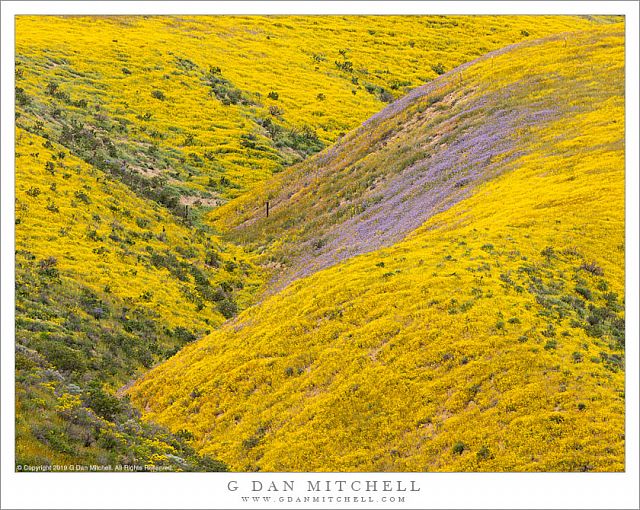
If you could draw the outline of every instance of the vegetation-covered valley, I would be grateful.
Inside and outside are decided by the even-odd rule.
[[[624,467],[624,24],[616,17],[485,17],[19,17],[16,26],[16,464],[139,464],[150,470],[323,471],[623,471]]]

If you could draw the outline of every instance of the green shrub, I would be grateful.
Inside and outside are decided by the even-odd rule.
[[[16,103],[20,106],[26,106],[31,103],[31,98],[27,95],[23,88],[19,87],[15,87],[15,97]]]
[[[215,268],[219,268],[220,266],[221,260],[220,256],[217,252],[213,251],[208,251],[205,257],[205,264],[208,266]]]
[[[251,449],[258,445],[260,441],[260,438],[256,436],[253,436],[249,438],[244,440],[242,444],[245,449]]]
[[[554,247],[548,246],[541,251],[541,255],[547,258],[548,259],[555,257],[555,252],[553,248]]]
[[[151,92],[151,96],[156,99],[164,101],[166,98],[165,94],[160,90],[159,90],[156,89]]]
[[[227,319],[229,319],[237,314],[238,310],[237,304],[230,298],[226,298],[219,302],[217,306],[217,310]]]
[[[269,109],[269,114],[275,117],[280,117],[284,114],[284,110],[281,108],[275,105],[270,105],[268,111]]]
[[[466,446],[463,442],[458,441],[453,445],[452,452],[455,454],[461,455],[467,447]]]
[[[213,458],[205,454],[198,458],[197,467],[196,465],[195,471],[210,472],[228,472],[229,470],[228,466],[222,461]]]
[[[592,300],[593,298],[591,290],[587,287],[582,285],[578,285],[575,287],[575,291],[580,295],[587,300]]]
[[[39,349],[46,359],[59,370],[66,372],[74,372],[81,373],[85,371],[86,367],[83,353],[77,350],[68,347],[62,343],[64,339],[56,338],[55,340],[47,342],[41,345]]]
[[[585,262],[581,264],[580,269],[588,272],[594,275],[599,276],[603,276],[604,272],[601,267],[596,264],[596,263],[592,261],[593,262]]]
[[[477,453],[476,456],[479,461],[491,459],[492,455],[488,447],[483,445]]]
[[[326,244],[326,239],[322,238],[318,238],[320,239],[317,239],[312,242],[312,246],[314,250],[318,250],[325,246]]]
[[[266,434],[268,428],[264,426],[260,426],[257,430],[255,434],[249,438],[243,441],[243,447],[247,449],[253,448],[259,444]]]
[[[121,401],[116,397],[106,392],[98,381],[93,381],[84,395],[84,402],[86,406],[90,408],[98,415],[105,419],[112,421],[115,419],[116,415],[122,411],[123,407]]]
[[[149,226],[150,222],[148,219],[140,217],[137,217],[135,221],[136,221],[137,226],[140,228],[146,228]]]
[[[54,451],[70,455],[76,455],[77,453],[62,430],[55,429],[51,428],[44,433],[44,442],[48,443],[49,445]]]
[[[345,60],[343,62],[335,61],[335,64],[336,68],[345,72],[352,73],[353,71],[353,64],[351,61]]]
[[[48,257],[48,258],[40,260],[38,264],[39,273],[45,277],[56,278],[59,276],[59,272],[57,268],[57,259],[54,257]]]
[[[174,330],[173,335],[182,342],[187,343],[197,340],[197,336],[186,328],[181,326],[177,326]]]
[[[75,198],[81,201],[86,204],[90,204],[92,202],[91,201],[88,195],[83,191],[75,191],[74,194]]]
[[[441,75],[445,73],[446,71],[442,63],[437,63],[439,64],[432,65],[431,67],[434,72],[439,75]]]
[[[565,420],[563,416],[559,414],[552,414],[549,419],[553,422],[557,424],[563,423]]]
[[[37,187],[33,187],[33,185],[30,189],[26,191],[26,194],[34,198],[36,198],[41,194],[41,190]]]
[[[249,99],[246,94],[236,87],[228,80],[222,76],[220,67],[215,66],[211,66],[208,73],[205,78],[205,82],[209,85],[212,94],[225,105],[237,104],[246,105],[252,105],[255,103]]]
[[[548,323],[546,329],[541,332],[542,335],[548,338],[551,338],[556,336],[556,331],[555,327],[552,323]]]
[[[394,102],[395,98],[392,93],[381,87],[379,95],[379,99],[383,102],[389,103]]]

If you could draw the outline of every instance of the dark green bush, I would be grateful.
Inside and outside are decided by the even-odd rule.
[[[458,441],[453,445],[452,452],[455,454],[461,455],[467,447],[466,446],[463,442]]]
[[[50,445],[53,450],[62,453],[70,455],[76,455],[77,453],[73,446],[69,443],[68,439],[62,430],[52,428],[47,430],[44,434],[44,441]]]
[[[254,104],[248,96],[239,89],[234,86],[231,82],[223,77],[221,73],[221,69],[218,67],[211,66],[207,75],[206,74],[205,80],[211,89],[212,94],[225,105],[237,104],[246,105],[252,105]]]
[[[218,303],[217,308],[220,313],[227,319],[231,318],[237,314],[238,310],[237,304],[230,298],[226,298]]]
[[[164,101],[166,98],[165,94],[160,90],[159,90],[156,89],[151,92],[151,96],[156,99]]]
[[[198,464],[194,471],[211,472],[228,472],[229,470],[228,466],[223,462],[219,460],[213,458],[207,455],[202,455],[198,460]]]
[[[553,248],[554,247],[548,246],[541,251],[541,255],[547,258],[548,259],[555,257],[555,252]]]
[[[83,398],[85,405],[92,409],[95,413],[105,419],[112,421],[115,419],[116,415],[122,411],[123,407],[121,401],[116,397],[106,392],[98,381],[93,381],[85,393]]]
[[[196,340],[197,338],[196,334],[195,334],[186,328],[181,326],[177,326],[173,331],[173,335],[182,342],[187,343],[191,342]]]
[[[348,60],[344,60],[343,62],[335,61],[335,64],[338,69],[343,71],[345,72],[352,73],[353,71],[353,64],[352,62]]]
[[[486,460],[491,458],[492,456],[490,451],[488,447],[483,445],[477,453],[476,455],[478,460]]]
[[[432,65],[431,67],[434,72],[439,75],[441,75],[445,73],[446,71],[442,63],[437,63],[439,64]]]
[[[57,259],[54,257],[48,257],[48,258],[40,260],[38,264],[38,268],[41,275],[52,278],[56,278],[59,276],[59,272],[57,268]]]
[[[604,273],[603,269],[594,262],[593,261],[591,262],[585,262],[581,264],[580,269],[588,272],[594,275],[598,276],[602,276]]]
[[[33,187],[33,185],[30,189],[26,191],[26,194],[34,198],[36,198],[41,194],[41,190],[37,187]]]
[[[19,87],[15,87],[15,97],[16,103],[20,106],[26,106],[31,103],[31,99],[26,93],[23,88]]]
[[[205,264],[211,267],[217,268],[220,267],[221,260],[220,256],[217,252],[213,251],[208,251],[205,257]]]
[[[81,201],[86,204],[90,204],[92,202],[91,201],[88,195],[83,191],[75,191],[74,194],[75,198]]]
[[[379,99],[383,102],[389,103],[394,102],[395,98],[392,93],[383,88],[381,88],[379,94]]]
[[[63,343],[64,339],[56,338],[40,345],[39,349],[48,361],[58,369],[65,372],[70,372],[83,373],[86,369],[84,357],[84,353],[75,349],[70,348]]]
[[[575,287],[575,291],[585,299],[588,300],[592,300],[593,298],[591,290],[587,287],[582,285],[578,285]]]

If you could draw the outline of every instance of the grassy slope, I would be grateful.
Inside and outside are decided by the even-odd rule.
[[[139,425],[133,430],[122,430],[122,424],[137,414],[127,403],[109,400],[116,389],[129,379],[177,352],[182,346],[219,326],[252,298],[262,278],[241,250],[222,242],[202,229],[189,228],[159,205],[134,195],[128,188],[70,154],[64,147],[18,128],[16,151],[16,302],[18,462],[36,463],[76,461],[89,463],[150,462],[152,455],[170,452],[167,433]],[[120,441],[103,438],[111,427],[121,434]],[[74,405],[63,410],[64,399],[72,399]],[[104,411],[111,403],[116,411]],[[100,383],[93,390],[92,381]]]
[[[250,303],[262,279],[243,251],[219,240],[201,223],[201,210],[237,195],[273,173],[332,142],[394,97],[429,79],[441,72],[486,51],[515,41],[592,25],[594,21],[576,17],[468,18],[217,18],[19,17],[16,21],[16,121],[17,125],[16,170],[18,461],[36,463],[78,461],[99,463],[139,461],[184,468],[164,455],[172,451],[190,459],[188,468],[207,468],[207,461],[192,455],[187,446],[154,426],[142,426],[128,403],[112,401],[112,393],[130,377],[163,359]],[[130,418],[137,426],[128,428],[124,425]]]
[[[536,150],[530,128],[554,123],[570,108],[572,112],[592,108],[590,103],[600,98],[602,91],[590,86],[575,90],[575,83],[590,79],[593,70],[575,65],[575,50],[557,54],[555,62],[541,62],[537,71],[530,74],[528,65],[521,59],[513,60],[512,53],[503,49],[480,58],[470,66],[464,65],[436,81],[417,89],[368,120],[329,150],[287,170],[248,193],[211,213],[211,218],[221,229],[230,231],[229,238],[262,254],[261,261],[274,269],[276,290],[293,280],[358,254],[397,242],[432,216],[470,195],[478,184],[513,168],[515,159]],[[529,52],[535,52],[542,43],[538,40],[527,43]],[[266,200],[270,205],[270,215],[266,219],[264,207]],[[575,104],[565,105],[566,97],[574,96]],[[564,45],[564,35],[555,40]]]
[[[536,46],[515,49],[499,61],[505,72],[496,76],[487,61],[467,71],[467,79],[504,89],[536,76],[538,86],[527,91],[532,104],[554,90],[556,77],[571,84],[561,105],[561,118],[508,134],[522,150],[503,175],[479,185],[471,196],[430,219],[405,240],[300,279],[147,374],[132,389],[129,395],[146,416],[175,429],[185,427],[196,436],[198,450],[215,454],[236,470],[357,470],[618,471],[624,469],[624,165],[623,32],[617,28],[587,32]]]
[[[139,192],[171,206],[179,199],[181,204],[213,206],[244,191],[289,164],[321,149],[380,109],[386,102],[437,76],[434,66],[441,73],[487,52],[524,39],[580,29],[592,25],[593,21],[578,17],[292,17],[268,18],[255,16],[242,18],[226,17],[191,18],[179,17],[18,17],[17,22],[17,85],[22,91],[18,125],[62,141],[86,160],[122,179]],[[270,92],[277,92],[277,99],[269,98]]]
[[[224,243],[203,229],[189,228],[158,205],[135,196],[123,185],[71,155],[64,147],[19,129],[17,133],[16,162],[16,250],[29,252],[41,261],[53,256],[63,276],[83,283],[97,292],[113,293],[133,306],[142,306],[152,310],[169,325],[186,327],[199,332],[220,325],[225,319],[216,309],[217,302],[204,288],[220,286],[230,289],[231,298],[245,304],[260,278],[252,274],[251,264],[239,248]]]

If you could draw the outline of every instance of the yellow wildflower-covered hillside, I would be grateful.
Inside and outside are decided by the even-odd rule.
[[[484,165],[493,169],[491,175],[477,178],[470,192],[437,208],[417,229],[392,242],[301,277],[149,372],[128,391],[133,402],[148,418],[193,438],[191,443],[199,452],[211,454],[240,471],[623,471],[624,467],[624,33],[622,27],[613,25],[515,47],[467,68],[458,85],[469,94],[464,112],[437,125],[421,124],[419,115],[436,113],[403,103],[383,115],[384,122],[415,123],[421,130],[452,130],[477,108],[519,113],[523,102],[540,115],[513,120],[510,131],[502,133],[499,119],[485,126],[475,123],[431,151],[447,151],[450,168],[461,172],[473,156],[473,142],[464,150],[455,141],[501,133],[486,145],[501,148]],[[539,107],[549,97],[557,97],[551,111]],[[267,239],[263,256],[281,247]],[[345,221],[343,215],[326,215],[331,225]],[[244,239],[259,244],[260,233],[250,232]],[[483,164],[473,159],[473,172],[483,174]],[[364,141],[368,135],[367,124],[356,133]],[[440,191],[438,180],[420,183]],[[367,164],[349,167],[354,177]],[[372,223],[369,236],[380,235]]]
[[[451,69],[495,49],[524,40],[585,28],[608,20],[573,16],[374,16],[239,17],[223,16],[97,16],[87,17],[19,16],[16,20],[16,78],[19,125],[31,131],[48,132],[92,164],[119,177],[124,163],[130,187],[167,205],[214,206],[245,191],[286,166],[322,149],[397,97]]]
[[[141,306],[152,310],[168,324],[202,330],[221,324],[225,318],[204,288],[221,284],[230,289],[229,295],[244,304],[260,281],[247,256],[237,247],[222,242],[218,237],[186,225],[159,205],[136,196],[127,187],[72,155],[65,147],[34,134],[18,129],[16,135],[16,247],[19,259],[26,254],[42,266],[48,265],[64,278],[82,283],[100,294],[112,294],[128,302],[131,307]]]
[[[16,464],[23,465],[137,463],[183,470],[222,470],[225,465],[198,456],[192,449],[157,425],[139,423],[139,413],[113,393],[130,379],[176,353],[183,346],[215,328],[253,300],[262,278],[244,250],[224,242],[203,228],[195,228],[190,219],[177,217],[156,203],[135,195],[127,186],[72,154],[66,146],[20,128],[16,130],[15,242],[16,246]]]

